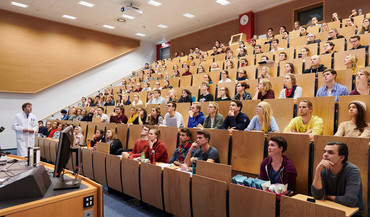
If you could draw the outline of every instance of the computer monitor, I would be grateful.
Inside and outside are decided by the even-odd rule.
[[[73,128],[72,126],[69,126],[61,132],[59,140],[58,147],[56,155],[56,159],[54,171],[54,177],[55,177],[59,178],[59,182],[54,186],[54,190],[71,189],[80,187],[80,181],[82,180],[78,180],[76,175],[76,179],[66,178],[62,175],[62,174],[69,160],[71,153],[71,145],[72,147],[74,141]]]
[[[54,171],[54,177],[60,177],[60,176],[69,160],[70,156],[70,148],[73,144],[74,137],[73,134],[73,130],[72,126],[69,126],[61,132],[59,140],[58,147],[56,155],[56,159]]]

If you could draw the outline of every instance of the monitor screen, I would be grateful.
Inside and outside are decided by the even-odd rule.
[[[70,148],[73,144],[74,139],[73,132],[73,128],[72,126],[68,126],[67,128],[62,131],[59,140],[58,147],[56,155],[56,159],[54,173],[54,177],[59,177],[69,160],[70,156]]]
[[[241,42],[241,34],[237,34],[239,35],[233,35],[231,40],[231,44],[239,43],[240,40]]]

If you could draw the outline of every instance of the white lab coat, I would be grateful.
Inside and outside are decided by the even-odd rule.
[[[28,147],[34,147],[35,135],[38,131],[38,122],[36,118],[36,116],[31,113],[29,114],[28,119],[25,112],[23,112],[15,115],[12,126],[12,129],[16,132],[17,148],[17,155],[23,157],[27,157]],[[29,129],[33,129],[34,133],[27,132],[23,132],[23,128]]]

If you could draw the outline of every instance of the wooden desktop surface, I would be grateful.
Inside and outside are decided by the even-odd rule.
[[[92,210],[93,216],[103,217],[102,196],[102,186],[95,182],[89,179],[82,176],[79,176],[81,183],[87,186],[85,189],[75,190],[71,192],[59,195],[22,204],[6,208],[0,210],[0,216],[14,217],[35,216],[39,217],[60,216],[84,216],[84,212]],[[83,197],[94,196],[94,205],[87,208],[83,208]],[[53,169],[55,167],[53,165],[42,163],[45,167],[49,169]],[[13,158],[20,160],[21,158],[14,156],[7,156]],[[69,173],[67,176],[72,177]],[[53,186],[48,187],[52,188]]]
[[[336,209],[344,211],[347,217],[349,217],[358,212],[359,208],[357,207],[348,207],[332,201],[326,200],[316,200],[316,202],[315,203],[320,205]],[[292,198],[297,199],[304,201],[307,201],[307,198],[314,198],[309,196],[301,194],[297,194],[297,195],[292,196]]]

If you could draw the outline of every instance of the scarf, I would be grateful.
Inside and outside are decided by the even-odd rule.
[[[186,152],[191,146],[192,144],[189,140],[188,142],[184,144],[180,144],[180,145],[177,150],[177,153],[179,157],[178,156],[178,161],[181,163],[183,163],[186,156]]]
[[[290,90],[289,91],[287,87],[285,90],[285,94],[286,98],[293,98],[294,97],[294,93],[296,89],[297,86],[296,85]]]

